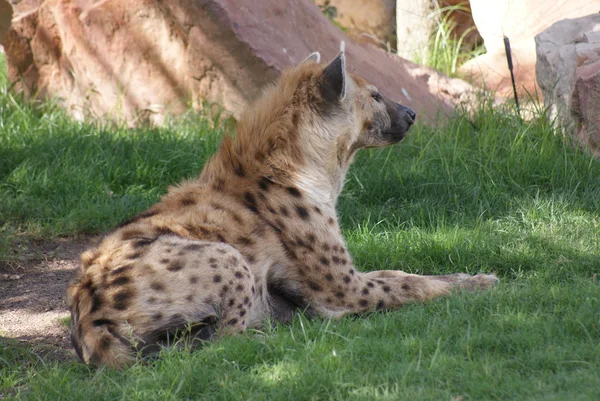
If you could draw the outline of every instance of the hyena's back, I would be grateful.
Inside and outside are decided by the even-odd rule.
[[[167,234],[151,238],[138,237],[121,243],[109,253],[89,252],[82,256],[84,267],[82,280],[71,285],[69,289],[69,300],[72,316],[72,338],[75,348],[82,360],[100,365],[123,366],[130,363],[137,352],[155,352],[160,345],[169,345],[177,333],[184,334],[187,340],[208,340],[220,331],[231,333],[243,330],[249,318],[254,292],[254,277],[238,250],[226,244],[189,240]]]

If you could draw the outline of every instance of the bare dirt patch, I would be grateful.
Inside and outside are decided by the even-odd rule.
[[[4,261],[0,259],[0,338],[11,338],[25,345],[32,345],[48,357],[60,359],[75,357],[71,347],[68,332],[68,321],[69,315],[66,304],[66,289],[79,266],[79,256],[81,252],[97,243],[96,238],[74,239],[61,239],[50,241],[33,241],[20,243],[15,250],[17,254],[14,260]]]

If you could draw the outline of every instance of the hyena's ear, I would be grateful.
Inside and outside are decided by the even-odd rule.
[[[320,54],[318,51],[310,54],[307,58],[303,60],[301,64],[310,63],[320,63]]]
[[[324,98],[329,101],[338,101],[344,99],[346,92],[346,82],[345,55],[343,51],[323,70],[323,72],[320,83],[321,87],[321,92]]]

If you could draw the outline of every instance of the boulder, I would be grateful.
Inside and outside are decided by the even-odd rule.
[[[127,121],[134,124],[143,119],[159,124],[167,113],[180,113],[191,105],[199,107],[207,103],[218,103],[236,117],[283,68],[301,61],[311,52],[319,50],[326,61],[337,54],[341,41],[345,41],[349,68],[378,86],[384,94],[415,109],[424,121],[434,121],[439,113],[451,113],[455,99],[463,98],[463,90],[452,87],[454,81],[433,71],[419,72],[419,66],[369,45],[357,44],[328,20],[311,0],[175,0],[167,2],[148,0],[108,0],[93,2],[86,0],[40,0],[32,9],[23,9],[20,2],[16,4],[12,27],[3,42],[6,50],[9,78],[18,83],[17,88],[32,96],[57,98],[75,118],[100,117]]]
[[[12,6],[8,1],[4,0],[0,0],[0,43],[10,28],[12,16]]]
[[[487,52],[464,64],[459,70],[462,77],[475,84],[497,91],[499,95],[512,98],[513,94],[506,58],[503,40],[504,35],[510,39],[517,89],[521,97],[527,97],[539,92],[539,88],[536,84],[535,75],[535,69],[536,57],[534,36],[559,20],[584,16],[600,11],[600,0],[573,0],[567,1],[545,0],[497,0],[492,2],[485,0],[469,0],[474,21],[483,39]]]
[[[573,133],[581,144],[600,156],[600,31],[600,14],[596,13],[582,18],[559,21],[535,37],[537,52],[536,76],[544,97],[544,103],[550,118],[557,121],[569,133]]]

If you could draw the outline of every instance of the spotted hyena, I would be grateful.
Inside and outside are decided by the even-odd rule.
[[[360,272],[353,264],[340,231],[335,206],[354,155],[359,149],[392,145],[403,139],[416,117],[413,110],[388,99],[361,77],[346,72],[343,51],[328,66],[320,65],[317,52],[299,65],[283,72],[277,84],[269,88],[239,121],[235,138],[225,138],[218,152],[208,161],[199,177],[171,188],[161,201],[108,235],[97,248],[83,253],[81,274],[68,288],[68,302],[72,317],[72,341],[80,357],[87,363],[120,367],[132,362],[136,355],[157,350],[178,332],[188,339],[209,339],[259,326],[268,318],[287,323],[299,309],[310,316],[330,318],[396,308],[410,302],[420,302],[448,294],[452,288],[484,289],[497,283],[496,276],[456,274],[441,276],[421,276],[394,270]]]

